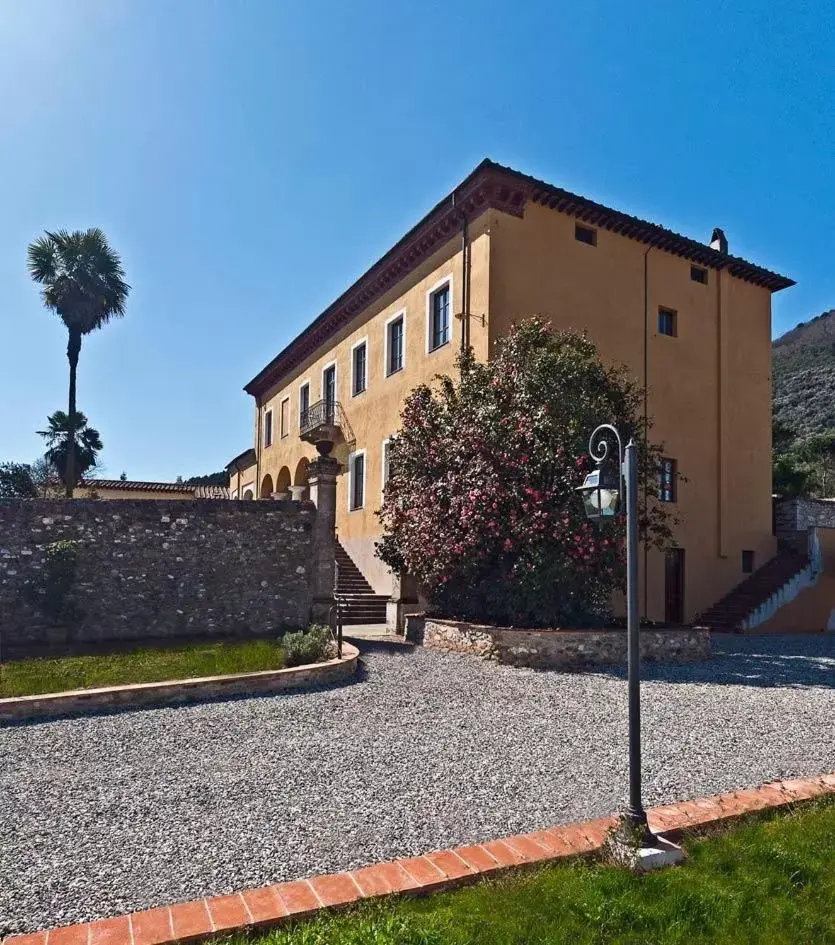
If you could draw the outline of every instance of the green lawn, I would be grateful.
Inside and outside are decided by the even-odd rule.
[[[360,908],[356,912],[280,930],[253,940],[258,945],[544,945],[627,945],[658,945],[695,943],[823,945],[835,943],[835,804],[821,801],[813,807],[753,822],[707,839],[692,839],[685,844],[690,858],[685,866],[639,877],[619,868],[590,865],[561,865],[428,898]],[[240,935],[229,945],[243,945],[248,940]]]
[[[174,647],[145,647],[123,652],[54,658],[41,658],[7,662],[0,666],[0,697],[11,697],[85,688],[229,674],[282,668],[286,663],[286,652],[278,642],[271,640],[254,640],[241,642],[187,644]]]

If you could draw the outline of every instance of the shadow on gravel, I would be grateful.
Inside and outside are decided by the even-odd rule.
[[[409,656],[414,650],[414,645],[400,641],[393,641],[386,639],[372,640],[365,638],[353,637],[348,634],[344,634],[344,640],[355,646],[359,649],[361,655],[367,653],[383,652],[399,656]]]
[[[735,637],[715,634],[712,639],[713,655],[711,659],[685,664],[641,662],[642,679],[678,683],[694,683],[799,688],[808,687],[835,688],[835,632],[784,636]],[[600,671],[607,675],[625,679],[625,668],[619,667]]]

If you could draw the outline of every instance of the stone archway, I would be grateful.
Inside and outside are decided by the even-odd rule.
[[[254,497],[252,488],[247,488],[244,492],[242,498],[245,500],[253,500]]]
[[[276,493],[284,497],[289,493],[289,489],[291,482],[291,475],[288,467],[284,465],[279,472],[276,482]]]
[[[270,498],[273,492],[273,484],[272,477],[267,473],[263,478],[260,491],[260,499],[266,499]]]
[[[308,472],[309,460],[303,456],[299,461],[296,467],[293,479],[293,498],[300,500],[308,497],[309,493],[308,484]]]

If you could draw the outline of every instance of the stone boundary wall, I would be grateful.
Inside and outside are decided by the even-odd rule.
[[[317,510],[312,504],[293,502],[233,502],[221,500],[4,500],[0,501],[0,655],[46,645],[196,636],[245,636],[309,624]],[[54,542],[66,539],[76,541],[77,572],[66,597],[70,607],[58,617],[43,598],[48,584],[47,547]]]
[[[835,529],[835,500],[799,498],[783,500],[777,503],[774,514],[776,537],[785,544],[789,545],[799,552],[805,554],[809,552],[809,531],[815,528],[824,528]]]
[[[627,635],[625,630],[610,629],[590,630],[517,630],[425,617],[423,631],[424,647],[441,651],[467,653],[504,664],[539,669],[579,670],[614,665],[627,665]],[[640,634],[641,658],[648,661],[678,663],[708,658],[711,654],[710,633],[707,629],[674,628],[670,629],[641,629]]]
[[[804,498],[784,500],[778,503],[775,513],[778,536],[781,532],[800,531],[805,531],[813,527],[835,528],[835,500]]]
[[[237,696],[267,695],[290,690],[348,682],[356,674],[359,649],[343,642],[343,656],[315,664],[259,672],[119,686],[0,699],[0,722],[16,722],[123,709],[149,708],[225,699]]]

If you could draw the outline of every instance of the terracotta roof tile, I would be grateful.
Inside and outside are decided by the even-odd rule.
[[[83,479],[79,484],[80,488],[151,492],[165,494],[191,494],[195,498],[210,498],[225,499],[229,498],[229,492],[226,487],[214,485],[202,485],[183,483],[99,479]]]

